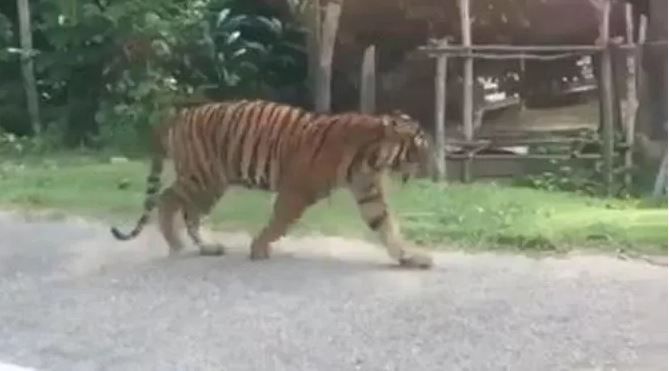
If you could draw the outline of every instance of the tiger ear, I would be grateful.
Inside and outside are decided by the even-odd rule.
[[[391,126],[391,119],[387,116],[383,115],[381,119],[382,125],[382,126],[387,127]]]
[[[396,109],[392,111],[392,115],[395,117],[397,117],[404,120],[411,120],[411,116],[409,115],[405,112],[401,110],[397,109]]]
[[[385,115],[384,114],[381,118],[381,123],[383,128],[384,136],[387,138],[394,137],[396,134],[396,127],[395,122],[394,122],[392,117]]]

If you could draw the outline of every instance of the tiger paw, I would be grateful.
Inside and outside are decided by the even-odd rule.
[[[428,269],[433,266],[433,258],[429,255],[425,253],[416,252],[412,252],[407,254],[398,260],[401,267],[413,268]]]
[[[265,260],[269,259],[269,249],[267,248],[252,247],[251,249],[250,258],[252,260]]]
[[[174,257],[178,256],[183,249],[184,248],[183,245],[179,244],[172,244],[174,245],[170,245],[168,251],[168,256],[173,257]]]
[[[225,253],[225,247],[219,244],[208,244],[200,246],[200,254],[204,256],[217,256],[224,255]]]

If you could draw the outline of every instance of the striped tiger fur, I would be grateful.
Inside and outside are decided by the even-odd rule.
[[[117,239],[126,240],[136,237],[148,221],[151,212],[157,205],[161,232],[173,253],[182,249],[183,244],[174,225],[175,217],[182,212],[187,232],[202,254],[224,254],[224,246],[204,242],[199,232],[201,218],[208,214],[229,186],[240,186],[277,193],[272,214],[268,223],[252,241],[250,258],[255,259],[269,259],[271,243],[284,235],[310,205],[327,196],[337,187],[346,187],[353,193],[362,217],[369,227],[378,233],[390,256],[404,266],[430,267],[433,261],[430,256],[413,248],[406,248],[396,223],[388,211],[382,177],[386,170],[400,172],[404,180],[416,174],[421,163],[429,159],[429,147],[427,137],[416,121],[404,114],[368,115],[357,113],[317,114],[299,108],[267,101],[242,100],[203,104],[182,109],[155,131],[153,156],[148,177],[144,211],[133,230],[126,234],[112,226],[111,232]],[[160,179],[165,158],[172,158],[177,179],[160,192]]]

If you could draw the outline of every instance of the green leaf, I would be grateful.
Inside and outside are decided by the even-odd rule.
[[[218,15],[217,18],[216,25],[217,29],[227,18],[230,13],[230,9],[228,8],[224,8],[226,9],[221,10]]]

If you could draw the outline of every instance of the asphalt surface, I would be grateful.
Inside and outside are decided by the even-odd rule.
[[[565,258],[532,258],[514,255],[447,253],[435,254],[436,267],[428,271],[395,269],[380,247],[359,241],[334,238],[286,238],[279,243],[271,260],[253,263],[247,259],[249,237],[244,235],[218,235],[232,250],[225,257],[200,257],[191,250],[176,258],[168,258],[166,247],[153,227],[133,243],[112,241],[106,226],[75,220],[26,220],[6,213],[0,215],[0,361],[41,370],[542,370],[667,370],[667,268],[636,261],[622,261],[611,257],[578,255]]]

